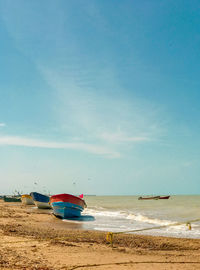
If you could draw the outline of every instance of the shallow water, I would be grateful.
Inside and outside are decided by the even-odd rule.
[[[82,223],[82,227],[85,229],[107,231],[111,231],[115,232],[142,229],[167,225],[166,227],[137,233],[143,234],[165,236],[171,236],[185,238],[200,238],[200,221],[198,222],[192,223],[192,231],[185,224],[177,226],[168,226],[170,224],[178,222],[186,222],[191,220],[200,219],[200,195],[195,196],[172,196],[167,200],[146,200],[148,201],[138,200],[138,196],[86,196],[85,200],[88,206],[83,213],[83,219],[78,221],[70,220],[66,220],[63,222],[71,223],[75,223],[77,222]],[[92,216],[93,218],[87,219],[88,216]]]

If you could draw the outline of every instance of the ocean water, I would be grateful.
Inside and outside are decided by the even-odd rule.
[[[184,238],[200,238],[200,222],[191,223],[192,228],[190,231],[186,224],[175,226],[168,226],[164,228],[156,228],[160,226],[172,224],[179,222],[186,222],[191,220],[200,219],[200,195],[194,196],[172,196],[167,200],[138,200],[138,196],[87,196],[84,198],[88,207],[84,210],[82,221],[73,221],[65,220],[65,222],[80,223],[83,229],[116,232],[150,228],[155,228],[151,230],[147,230],[140,232],[133,232],[138,234],[179,237]]]

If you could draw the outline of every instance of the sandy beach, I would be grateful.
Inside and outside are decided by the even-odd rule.
[[[140,269],[200,269],[200,240],[190,239],[183,239],[164,237],[158,237],[135,235],[126,234],[114,235],[113,246],[106,242],[106,232],[88,231],[82,230],[80,224],[66,223],[52,215],[51,212],[39,211],[32,207],[23,205],[20,203],[6,203],[0,200],[0,233],[1,237],[0,242],[1,249],[0,256],[0,269],[34,269],[47,270],[68,269],[68,270],[77,269]]]

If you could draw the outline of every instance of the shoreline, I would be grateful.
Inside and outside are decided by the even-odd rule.
[[[0,268],[7,269],[38,269],[42,270],[73,269],[137,269],[146,269],[148,263],[148,269],[181,269],[200,269],[200,239],[178,238],[159,236],[152,236],[133,234],[122,234],[114,235],[113,246],[106,241],[106,236],[107,232],[83,230],[77,223],[70,225],[70,223],[66,223],[50,214],[35,211],[29,206],[25,206],[20,203],[5,203],[0,200],[0,232],[1,238],[0,243],[1,247],[0,260]]]

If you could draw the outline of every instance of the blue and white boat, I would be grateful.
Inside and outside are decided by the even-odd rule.
[[[50,197],[46,195],[41,194],[36,192],[31,192],[30,195],[31,195],[36,206],[41,209],[49,209],[51,208],[50,201]]]

